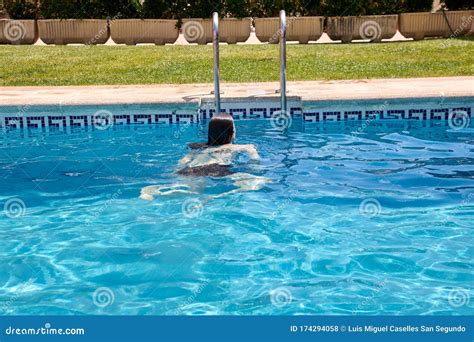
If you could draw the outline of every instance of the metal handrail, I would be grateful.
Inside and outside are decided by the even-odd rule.
[[[286,31],[287,29],[286,14],[285,10],[281,10],[280,13],[280,84],[281,106],[281,111],[286,113],[287,109],[286,85]]]
[[[218,13],[214,11],[213,16],[213,43],[214,65],[214,84],[215,106],[215,111],[217,115],[221,112],[220,89],[220,77],[219,54],[219,20]]]

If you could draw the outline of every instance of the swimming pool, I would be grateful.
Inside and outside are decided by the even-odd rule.
[[[8,131],[0,141],[0,202],[4,208],[0,222],[0,256],[3,269],[0,279],[1,314],[166,314],[227,314],[231,315],[266,314],[470,314],[474,312],[473,294],[474,150],[473,126],[454,129],[444,121],[407,121],[337,122],[306,124],[295,119],[288,130],[281,131],[265,120],[237,121],[238,143],[251,143],[256,145],[262,157],[261,163],[244,170],[270,178],[273,182],[260,191],[237,194],[200,205],[201,196],[159,198],[151,203],[138,198],[142,186],[173,183],[175,164],[187,152],[186,143],[205,139],[205,124],[183,125],[116,126],[103,130],[75,127],[70,133]],[[218,193],[231,188],[231,183],[225,180],[207,179],[204,195]]]

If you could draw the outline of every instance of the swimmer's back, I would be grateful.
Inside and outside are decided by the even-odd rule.
[[[183,158],[181,159],[180,164],[181,167],[189,167],[191,168],[214,164],[226,166],[232,165],[235,156],[240,153],[247,153],[251,159],[259,159],[258,153],[253,145],[241,145],[227,144],[216,147],[206,147],[208,148],[194,150]]]
[[[204,165],[193,167],[185,167],[181,169],[176,173],[183,176],[208,177],[225,177],[234,174],[230,166],[225,165],[213,164]]]

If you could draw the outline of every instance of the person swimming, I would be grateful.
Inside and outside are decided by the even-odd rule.
[[[216,198],[243,191],[255,191],[261,189],[265,183],[271,181],[267,178],[239,172],[234,172],[232,168],[233,163],[236,157],[241,154],[247,154],[250,159],[255,161],[261,159],[254,145],[248,144],[244,145],[232,144],[236,136],[236,131],[234,121],[231,115],[224,113],[213,116],[209,123],[207,143],[192,143],[188,145],[191,150],[188,154],[179,161],[177,175],[187,177],[191,176],[201,177],[227,178],[232,180],[237,189],[221,194],[212,196],[212,198]],[[167,195],[188,193],[189,194],[198,194],[195,188],[194,184],[189,185],[183,184],[176,184],[169,186],[149,186],[142,189],[140,197],[145,200],[153,200],[155,195]]]

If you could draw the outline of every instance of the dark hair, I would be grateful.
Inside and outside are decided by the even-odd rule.
[[[234,121],[231,115],[225,113],[221,113],[212,117],[209,123],[208,132],[208,146],[218,146],[227,144],[231,143],[234,136],[235,129],[234,125]]]
[[[231,143],[234,136],[235,130],[234,121],[232,116],[226,113],[222,113],[214,116],[209,122],[208,133],[208,140],[207,144],[203,143],[190,143],[188,146],[192,149],[198,149],[205,148],[211,146],[219,146]]]

